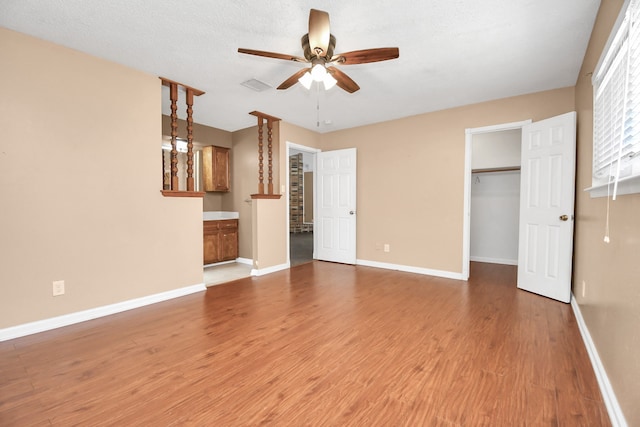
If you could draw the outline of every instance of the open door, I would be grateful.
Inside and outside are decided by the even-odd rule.
[[[356,148],[344,149],[317,153],[317,178],[315,230],[316,248],[316,258],[320,260],[351,264],[356,264]]]
[[[573,112],[526,125],[522,129],[521,196],[520,207],[518,269],[517,287],[522,289],[564,302],[570,302],[573,245],[575,174],[576,113]]]

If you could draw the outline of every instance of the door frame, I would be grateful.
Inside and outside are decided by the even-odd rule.
[[[463,251],[462,258],[462,280],[468,280],[470,268],[470,220],[472,165],[472,146],[473,136],[479,134],[496,132],[517,129],[521,129],[526,125],[532,123],[531,119],[527,120],[474,128],[469,128],[465,129],[465,155],[464,178],[464,196],[463,219],[463,242],[462,247]]]
[[[316,154],[323,150],[306,146],[287,141],[286,142],[286,163],[285,184],[286,214],[286,235],[287,265],[291,264],[290,255],[290,203],[289,199],[290,177],[290,168],[289,159],[291,149],[298,151],[313,154],[314,158],[314,174],[315,176],[317,169],[317,158]],[[314,176],[313,191],[313,204],[314,230],[315,228],[315,223],[317,204],[317,181]],[[316,259],[316,247],[317,241],[314,233],[313,244],[313,258]]]

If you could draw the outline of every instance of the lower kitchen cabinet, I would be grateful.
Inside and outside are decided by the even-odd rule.
[[[225,261],[233,260],[238,257],[238,219],[231,219],[229,220],[221,220],[203,221],[204,265]]]

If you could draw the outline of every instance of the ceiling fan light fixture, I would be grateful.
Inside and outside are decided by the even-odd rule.
[[[313,81],[313,79],[310,72],[305,72],[298,80],[300,84],[301,84],[308,90],[310,89]]]
[[[330,89],[336,85],[337,81],[331,74],[327,72],[324,77],[323,80],[325,90],[329,90]]]
[[[313,85],[313,81],[323,82],[326,91],[335,85],[349,93],[353,93],[361,89],[354,81],[337,67],[330,67],[334,65],[350,65],[391,60],[399,57],[399,49],[394,47],[366,49],[334,54],[337,39],[330,33],[329,13],[320,10],[310,9],[308,32],[302,36],[301,43],[304,57],[252,49],[238,48],[239,53],[259,56],[302,63],[311,64],[311,69],[300,69],[280,84],[276,89],[284,90],[299,82],[309,89]],[[327,77],[327,73],[332,75]]]

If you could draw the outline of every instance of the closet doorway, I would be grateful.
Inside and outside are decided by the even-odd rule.
[[[316,164],[316,154],[319,150],[287,142],[288,171],[287,178],[288,210],[289,214],[289,253],[290,265],[294,266],[312,261],[314,257],[314,206],[315,184],[314,179]]]
[[[513,265],[518,265],[519,222],[520,218],[520,173],[522,134],[522,127],[530,121],[467,130],[466,155],[465,205],[465,218],[463,268],[463,276],[465,280],[469,277],[469,261]]]

